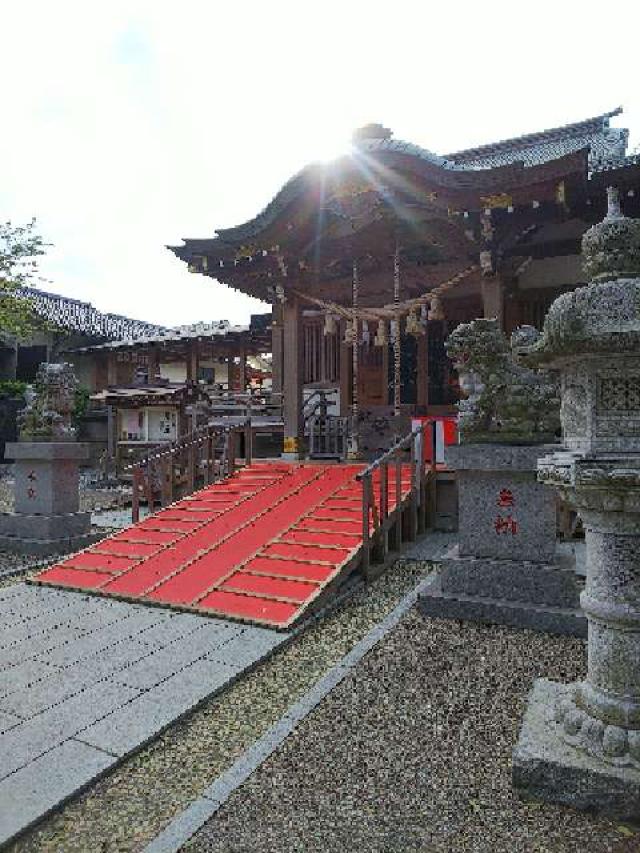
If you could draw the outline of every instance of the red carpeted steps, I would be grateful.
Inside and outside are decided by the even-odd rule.
[[[289,627],[329,586],[356,565],[362,541],[361,485],[354,479],[363,466],[268,463],[255,463],[227,480],[208,487],[41,573],[35,581],[225,617],[240,618],[277,627]],[[389,506],[395,506],[395,473],[389,477]],[[410,487],[409,468],[402,471],[402,492],[405,497]]]

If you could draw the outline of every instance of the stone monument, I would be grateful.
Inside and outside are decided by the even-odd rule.
[[[538,336],[536,330],[526,326],[514,333],[510,344],[494,319],[481,319],[456,327],[446,345],[458,371],[461,389],[467,396],[459,405],[460,445],[446,448],[445,462],[457,472],[459,501],[459,544],[440,562],[440,570],[418,601],[423,615],[500,623],[558,633],[586,636],[586,621],[579,609],[579,590],[572,560],[556,556],[556,516],[554,495],[536,481],[537,460],[549,452],[549,445],[559,428],[559,400],[557,383],[538,371],[519,364],[514,355]]]
[[[32,391],[28,394],[27,404],[19,420],[19,442],[6,444],[5,456],[15,460],[15,512],[0,514],[0,548],[26,554],[46,555],[77,550],[94,540],[90,533],[90,512],[79,512],[79,463],[89,458],[87,446],[76,442],[76,431],[72,424],[72,415],[77,384],[72,367],[67,364],[41,364]]]
[[[587,581],[580,601],[588,619],[588,674],[583,682],[565,685],[541,679],[535,682],[513,759],[513,785],[524,794],[634,821],[640,820],[640,221],[622,216],[617,191],[610,189],[608,216],[583,235],[583,259],[591,284],[556,299],[548,313],[541,340],[530,349],[532,361],[561,370],[563,450],[539,461],[539,480],[554,486],[572,500],[581,517],[586,531]]]

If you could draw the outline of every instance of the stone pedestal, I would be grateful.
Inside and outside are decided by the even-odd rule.
[[[6,455],[15,460],[15,513],[0,513],[0,548],[20,553],[42,555],[68,552],[84,547],[95,539],[90,532],[90,512],[79,512],[79,463],[89,458],[87,445],[70,442],[24,442],[6,444]]]
[[[459,498],[459,544],[441,561],[440,571],[420,598],[418,606],[424,615],[505,624],[562,634],[587,636],[586,619],[579,609],[579,587],[572,562],[556,556],[556,529],[554,496],[536,480],[537,461],[552,448],[542,445],[469,444],[446,448],[446,462],[457,471]]]

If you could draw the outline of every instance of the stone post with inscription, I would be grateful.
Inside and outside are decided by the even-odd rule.
[[[90,531],[90,513],[79,511],[79,464],[88,459],[88,446],[76,442],[76,433],[71,421],[77,382],[69,364],[41,364],[34,387],[20,421],[20,441],[6,444],[5,455],[15,460],[15,512],[0,514],[0,548],[26,554],[46,555],[77,550],[93,541]]]
[[[536,481],[537,461],[548,453],[559,427],[559,401],[556,383],[535,370],[520,366],[513,354],[538,333],[526,327],[514,333],[510,346],[496,319],[480,319],[455,329],[446,346],[458,369],[461,389],[467,396],[459,405],[460,445],[446,448],[446,463],[457,472],[459,503],[459,542],[440,563],[440,570],[420,598],[419,607],[424,615],[499,623],[558,633],[586,636],[586,621],[579,609],[579,588],[572,561],[565,564],[556,556],[556,515],[554,494]]]
[[[591,284],[556,299],[549,312],[540,341],[530,349],[532,361],[561,370],[563,449],[538,462],[539,479],[559,489],[577,507],[586,531],[587,581],[580,600],[588,619],[588,671],[585,681],[567,685],[540,679],[534,685],[513,759],[513,782],[523,794],[635,821],[640,820],[640,221],[623,217],[616,190],[609,189],[609,210],[605,220],[587,231],[583,239],[583,259]]]

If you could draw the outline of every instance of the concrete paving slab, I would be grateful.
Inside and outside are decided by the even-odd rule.
[[[233,660],[237,665],[248,666],[254,661],[262,658],[283,641],[284,637],[274,632],[269,632],[269,636],[261,634],[255,636],[253,632],[247,632],[231,639],[222,646],[206,653],[207,659],[228,661]]]
[[[26,718],[30,718],[76,694],[153,653],[153,648],[137,641],[129,641],[110,648],[86,662],[79,662],[63,669],[56,668],[50,675],[37,683],[11,693],[0,700],[0,710],[14,713]]]
[[[198,660],[191,666],[184,669],[159,685],[141,695],[136,699],[78,734],[78,738],[84,742],[120,756],[124,756],[156,735],[174,720],[188,711],[205,698],[226,684],[238,673],[238,669],[228,665],[211,661]]]
[[[0,630],[0,649],[5,649],[41,636],[53,630],[57,630],[63,627],[68,626],[78,618],[94,613],[95,609],[89,604],[81,608],[74,604],[68,607],[47,613],[42,613],[39,618],[29,619]]]
[[[213,618],[169,611],[71,592],[16,584],[13,593],[0,598],[6,616],[16,631],[5,631],[6,648],[0,650],[0,843],[24,829],[150,739],[210,695],[224,687],[266,652],[285,640],[287,635]]]
[[[110,766],[114,758],[97,749],[72,740],[68,740],[40,757],[22,769],[0,782],[0,845],[7,842],[16,834],[36,821]]]
[[[7,602],[5,607],[0,610],[0,618],[2,622],[2,629],[3,633],[14,626],[26,622],[35,623],[46,614],[67,611],[76,606],[74,600],[63,596],[58,596],[46,602],[46,608],[42,606],[43,602],[34,600],[31,607],[25,607],[20,598],[16,601]]]
[[[0,736],[0,779],[19,769],[74,735],[78,732],[136,697],[139,691],[117,684],[103,682],[22,723]]]
[[[175,641],[189,636],[205,627],[206,619],[199,617],[184,616],[183,614],[176,615],[172,614],[168,611],[152,611],[161,613],[165,617],[162,622],[145,632],[145,642],[152,645],[156,645],[161,648]],[[145,612],[149,612],[148,608]]]
[[[157,625],[159,620],[155,613],[148,611],[141,613],[137,613],[128,618],[113,623],[103,628],[99,628],[88,634],[80,636],[50,652],[46,652],[40,657],[46,657],[49,662],[61,666],[67,666],[79,661],[90,658],[113,645],[131,640],[144,640],[142,635],[146,629]]]
[[[0,668],[15,665],[25,660],[48,656],[50,652],[76,639],[82,638],[92,633],[106,628],[127,618],[125,614],[120,611],[91,611],[83,615],[78,616],[65,627],[53,630],[31,638],[27,641],[12,646],[0,651]]]
[[[0,713],[0,735],[14,726],[21,722],[21,718],[13,714],[2,711]]]
[[[16,666],[5,669],[0,673],[0,697],[3,697],[12,692],[40,681],[58,670],[56,667],[45,661],[32,661],[30,660]]]
[[[141,689],[149,689],[164,681],[169,677],[179,672],[204,655],[202,644],[197,643],[198,631],[194,636],[190,637],[188,642],[181,642],[177,641],[164,648],[154,651],[148,656],[118,673],[113,678],[117,682]],[[206,643],[208,649],[211,643]]]

